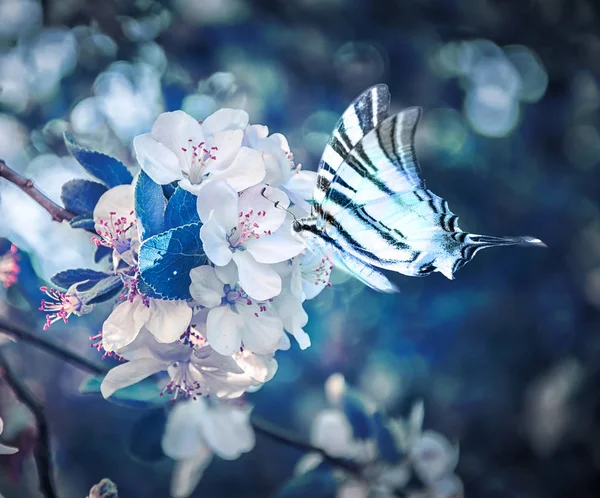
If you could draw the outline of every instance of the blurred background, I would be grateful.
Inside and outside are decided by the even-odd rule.
[[[340,372],[393,415],[405,415],[414,400],[425,401],[425,425],[460,443],[459,473],[469,498],[592,498],[600,496],[600,85],[600,6],[594,0],[415,0],[376,2],[353,0],[0,0],[0,157],[57,201],[64,181],[85,175],[63,147],[62,132],[70,126],[77,141],[119,157],[132,167],[131,139],[148,130],[159,113],[180,108],[201,120],[221,106],[245,108],[253,121],[287,136],[297,163],[314,170],[335,121],[354,97],[372,84],[384,82],[391,88],[393,110],[417,104],[425,109],[417,137],[417,151],[429,189],[446,199],[467,231],[495,235],[533,235],[547,243],[548,250],[510,248],[484,252],[449,281],[439,274],[423,279],[397,277],[400,295],[377,294],[338,274],[333,286],[307,305],[312,348],[278,353],[279,371],[274,380],[250,398],[258,415],[308,437],[311,420],[326,405],[322,384],[331,373]],[[167,496],[171,463],[156,449],[161,430],[140,411],[77,392],[85,374],[23,344],[10,347],[11,361],[46,405],[55,447],[60,497],[80,498],[104,476],[116,481],[121,497]],[[0,181],[0,235],[21,248],[21,281],[0,294],[0,313],[40,333],[44,318],[37,310],[40,284],[61,269],[93,266],[93,245],[86,234],[51,221],[49,215],[12,185]],[[255,451],[234,462],[213,462],[193,497],[270,497],[290,475],[300,453],[259,437]],[[3,439],[22,448],[16,456],[0,456],[0,493],[6,497],[39,497],[30,449],[36,433],[31,418],[6,387],[0,385],[0,415],[6,424]],[[45,332],[68,347],[98,360],[88,342],[110,310],[99,307],[95,313]]]

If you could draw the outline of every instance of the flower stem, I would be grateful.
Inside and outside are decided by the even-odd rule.
[[[52,460],[49,430],[45,415],[45,411],[44,407],[37,399],[29,389],[19,378],[7,361],[3,353],[0,350],[0,368],[3,374],[3,378],[10,387],[19,400],[31,411],[36,421],[38,436],[34,449],[34,457],[37,469],[39,482],[39,488],[42,494],[46,498],[56,498],[57,496],[53,479]]]
[[[32,180],[21,175],[12,169],[0,158],[0,177],[15,185],[28,195],[47,211],[51,215],[53,220],[60,222],[73,219],[76,215],[55,203],[38,189],[35,186]]]
[[[62,346],[51,341],[45,338],[32,333],[6,321],[0,317],[0,330],[25,342],[41,349],[77,367],[100,375],[105,374],[110,370],[106,366],[97,364],[75,353],[63,348]]]

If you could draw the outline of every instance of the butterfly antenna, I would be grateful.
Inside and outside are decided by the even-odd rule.
[[[294,221],[297,221],[297,218],[293,212],[281,206],[280,205],[280,201],[274,201],[266,196],[265,193],[267,187],[264,187],[261,192],[261,195],[267,200],[273,203],[274,207],[285,211],[291,215],[293,216]]]

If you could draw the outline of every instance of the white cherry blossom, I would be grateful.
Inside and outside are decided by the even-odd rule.
[[[254,149],[261,151],[265,162],[266,172],[264,182],[272,186],[281,188],[289,197],[292,202],[301,207],[305,212],[310,212],[310,206],[307,201],[311,199],[316,182],[317,176],[315,172],[302,170],[300,165],[295,167],[293,157],[287,139],[282,134],[276,133],[268,136],[268,127],[262,125],[251,125],[246,130],[244,142]]]
[[[206,265],[191,270],[190,275],[192,282],[190,286],[190,292],[193,298],[200,304],[210,309],[207,316],[206,329],[206,336],[209,343],[217,352],[226,355],[234,354],[242,348],[258,354],[267,354],[275,352],[280,342],[283,331],[283,322],[273,311],[271,301],[257,301],[252,298],[238,285],[232,282],[225,283],[218,277],[215,269]]]
[[[164,185],[178,180],[181,187],[197,195],[200,184],[206,180],[223,179],[236,191],[241,191],[262,181],[265,175],[265,165],[260,152],[242,144],[244,132],[248,124],[248,115],[244,110],[220,109],[200,123],[183,111],[166,112],[159,116],[153,126],[151,132],[136,137],[133,143],[137,159],[142,169],[157,183]]]
[[[270,265],[292,258],[304,249],[304,245],[292,235],[285,210],[289,204],[289,198],[280,190],[260,184],[246,190],[239,195],[224,181],[214,181],[202,188],[198,196],[198,212],[203,224],[200,233],[206,255],[216,266],[224,266],[232,262],[237,268],[239,284],[252,299],[263,300],[270,299],[281,292],[281,278]]]
[[[195,346],[194,341],[184,340],[170,344],[158,343],[149,332],[143,331],[133,344],[117,352],[128,361],[111,369],[102,381],[101,392],[106,399],[116,391],[134,384],[156,373],[167,372],[171,380],[166,386],[164,392],[173,395],[173,397],[194,398],[211,395],[220,398],[236,398],[243,394],[247,388],[256,384],[257,380],[243,370],[233,358],[216,353],[214,349],[200,341]]]
[[[165,454],[175,461],[171,486],[171,495],[175,498],[186,498],[193,492],[214,455],[227,460],[234,460],[253,449],[255,442],[255,436],[249,420],[250,409],[229,404],[210,402],[201,398],[177,404],[169,414],[162,441],[162,448]]]

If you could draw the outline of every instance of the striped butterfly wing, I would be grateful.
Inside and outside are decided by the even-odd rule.
[[[313,214],[322,217],[321,205],[339,168],[350,152],[363,138],[367,133],[379,125],[388,115],[390,103],[390,94],[386,84],[378,84],[365,91],[355,99],[339,119],[325,148],[319,164],[317,175],[317,182],[313,192]]]
[[[348,155],[337,171],[324,198],[322,206],[323,216],[327,224],[326,232],[348,251],[360,256],[373,265],[411,275],[420,274],[423,253],[440,251],[436,244],[442,236],[439,232],[461,232],[458,226],[458,218],[449,210],[447,202],[428,190],[421,176],[414,146],[415,133],[421,114],[421,108],[412,107],[382,121],[379,126],[367,133]]]

